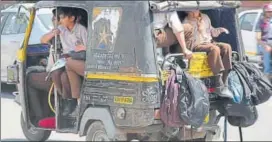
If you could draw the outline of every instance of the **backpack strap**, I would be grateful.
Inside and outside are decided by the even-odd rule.
[[[165,97],[168,97],[168,90],[169,90],[171,85],[169,84],[172,84],[172,80],[175,79],[175,70],[173,69],[170,70],[171,73],[167,80],[166,84]]]
[[[250,76],[245,68],[242,64],[241,62],[236,62],[234,65],[234,69],[233,67],[234,71],[236,71],[237,72],[240,79],[241,80],[243,80],[248,86],[249,91],[250,89],[250,94],[249,94],[245,92],[244,92],[246,96],[246,97],[250,97],[252,95],[256,94],[256,90],[254,86],[250,80],[249,78]]]

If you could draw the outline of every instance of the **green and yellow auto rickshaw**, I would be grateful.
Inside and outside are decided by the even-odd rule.
[[[237,25],[237,15],[236,10],[238,6],[236,2],[212,1],[208,2],[202,1],[164,1],[155,4],[151,1],[39,1],[31,10],[31,14],[25,36],[24,43],[18,52],[17,60],[16,64],[8,67],[9,77],[9,82],[17,85],[22,109],[21,124],[24,134],[28,140],[43,141],[48,139],[52,131],[63,133],[74,133],[82,136],[86,136],[86,141],[127,140],[135,139],[142,140],[163,140],[164,125],[160,119],[160,106],[162,93],[164,89],[163,85],[167,76],[164,72],[164,68],[160,66],[162,62],[169,62],[169,58],[183,57],[181,53],[171,53],[166,56],[157,49],[153,35],[152,22],[152,12],[157,11],[177,11],[181,14],[185,11],[199,9],[210,16],[213,25],[224,27],[230,30],[230,34],[220,37],[216,40],[229,43],[240,57],[244,57],[244,49],[241,41],[241,37]],[[33,66],[41,66],[38,61],[49,56],[50,52],[50,48],[54,48],[54,55],[59,54],[59,45],[57,42],[52,46],[45,44],[29,45],[28,42],[31,37],[31,31],[33,27],[37,11],[46,8],[57,8],[60,7],[71,7],[84,10],[83,20],[87,21],[88,38],[86,55],[85,74],[83,78],[80,99],[80,110],[77,116],[62,116],[63,106],[62,100],[52,85],[48,91],[44,92],[37,91],[37,96],[44,96],[39,98],[42,109],[43,118],[54,118],[54,128],[46,128],[39,126],[32,113],[31,98],[29,94],[29,88],[28,77],[31,73],[40,72],[46,72],[45,67],[37,68],[33,70]],[[207,118],[202,130],[194,130],[193,132],[200,135],[194,135],[194,139],[210,140],[220,133],[218,123],[216,110],[212,108]],[[196,77],[207,78],[214,76],[208,71],[207,73],[208,66],[203,73],[201,69]],[[202,60],[188,61],[191,62],[201,62],[207,58],[201,58]],[[196,65],[188,64],[189,71]],[[107,11],[114,11],[108,15],[106,15]],[[184,136],[179,139],[191,139]],[[98,46],[102,41],[104,46]],[[205,53],[201,56],[206,57]],[[19,13],[17,18],[20,18]]]

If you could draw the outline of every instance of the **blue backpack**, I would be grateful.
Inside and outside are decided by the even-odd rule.
[[[235,103],[239,103],[237,104],[241,103],[241,100],[242,102],[244,92],[242,83],[241,82],[239,76],[236,71],[231,71],[228,76],[228,87],[231,92],[232,92],[233,96],[233,102]]]

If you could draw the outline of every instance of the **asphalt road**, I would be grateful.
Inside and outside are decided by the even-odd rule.
[[[14,88],[5,85],[0,88],[2,89],[1,96],[1,141],[26,141],[21,129],[20,124],[20,114],[21,110],[19,106],[13,101],[14,97],[10,94]],[[243,129],[243,135],[244,141],[272,141],[272,134],[271,130],[272,126],[272,98],[267,102],[259,106],[258,107],[259,118],[257,122],[252,126]],[[61,134],[53,132],[50,137],[48,141],[81,141],[85,139],[84,137],[80,137],[74,134]],[[238,128],[228,125],[228,140],[238,141],[239,137]],[[223,118],[220,122],[221,129],[223,125]],[[220,140],[223,140],[222,134]]]
[[[9,86],[5,85],[1,87],[2,91],[1,92],[1,141],[27,141],[27,139],[25,138],[21,129],[20,122],[20,118],[21,108],[13,101],[14,97],[10,94],[14,88]],[[52,132],[51,137],[50,135],[49,141],[84,141],[86,137],[79,137],[78,135],[72,134],[63,134]]]

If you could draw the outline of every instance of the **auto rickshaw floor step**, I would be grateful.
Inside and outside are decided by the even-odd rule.
[[[72,127],[72,129],[76,127],[77,123],[77,118],[75,117],[65,117],[61,116],[59,120],[61,121],[58,121],[58,124],[59,128],[67,129],[71,129]]]

